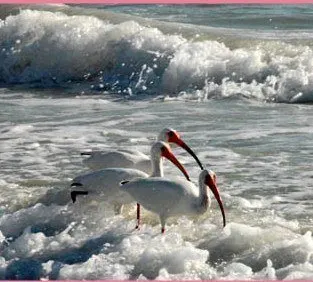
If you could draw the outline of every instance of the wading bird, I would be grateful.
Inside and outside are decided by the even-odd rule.
[[[137,169],[145,172],[149,174],[151,173],[150,157],[141,152],[133,150],[120,150],[118,151],[111,151],[107,152],[103,151],[83,152],[82,151],[81,155],[86,155],[90,157],[85,159],[84,158],[83,163],[91,169],[95,170],[114,167],[131,168]],[[169,143],[175,144],[186,150],[190,154],[191,154],[198,164],[202,170],[204,168],[198,158],[190,148],[181,138],[178,132],[173,129],[169,128],[164,128],[159,134],[156,141],[163,141]]]
[[[116,214],[121,213],[123,205],[133,202],[132,197],[127,193],[121,190],[119,186],[120,182],[126,179],[145,178],[164,177],[163,168],[163,164],[162,157],[164,157],[171,161],[174,165],[178,167],[185,176],[188,181],[189,179],[189,175],[183,166],[174,155],[167,143],[161,141],[157,141],[152,145],[150,153],[151,155],[151,159],[150,164],[152,172],[150,176],[144,172],[135,169],[123,168],[108,168],[92,172],[76,177],[70,185],[76,189],[71,192],[71,197],[74,203],[76,200],[76,196],[82,194],[84,195],[96,192],[104,196],[114,204],[114,210]],[[140,207],[137,203],[137,228],[139,227],[140,219]],[[79,191],[76,187],[80,187]]]
[[[160,177],[148,178],[143,178],[127,181],[122,181],[120,186],[122,190],[128,193],[138,203],[148,210],[158,214],[161,224],[161,232],[165,233],[165,225],[167,218],[180,215],[199,215],[206,212],[211,203],[211,200],[208,192],[208,188],[212,191],[218,203],[222,213],[223,219],[223,226],[226,226],[226,219],[223,205],[216,183],[216,176],[214,172],[209,170],[202,170],[199,176],[199,187],[195,186],[192,182],[183,180],[172,180]]]

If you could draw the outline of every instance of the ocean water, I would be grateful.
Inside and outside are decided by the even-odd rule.
[[[0,139],[0,279],[120,279],[196,280],[313,279],[313,192],[312,188],[313,114],[313,5],[260,6],[252,5],[146,5],[134,6],[74,5],[34,5],[24,6],[2,5],[0,9]],[[160,234],[159,220],[153,213],[143,210],[141,230],[135,230],[136,204],[127,205],[121,215],[114,215],[111,203],[100,197],[83,197],[73,205],[69,195],[71,179],[88,171],[79,152],[91,150],[134,149],[147,153],[158,132],[165,127],[177,129],[206,167],[215,171],[226,212],[227,226],[223,228],[220,212],[215,201],[206,213],[198,217],[183,216],[169,219],[165,235]],[[196,184],[200,170],[191,157],[179,148],[172,149],[183,164]],[[177,176],[178,171],[165,161],[165,172],[168,177]]]

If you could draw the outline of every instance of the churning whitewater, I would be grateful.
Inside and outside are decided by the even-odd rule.
[[[312,30],[294,31],[260,30],[227,29],[187,24],[167,23],[120,14],[114,14],[106,11],[78,8],[70,8],[66,6],[45,6],[39,11],[30,6],[13,15],[8,15],[1,21],[0,38],[1,42],[0,59],[0,81],[6,84],[26,84],[38,87],[59,87],[72,88],[76,86],[82,92],[116,93],[121,97],[163,96],[195,100],[203,100],[217,98],[241,97],[263,101],[295,102],[312,102],[312,50],[310,41],[313,37]]]
[[[313,60],[312,29],[313,5],[264,6],[206,5],[75,6],[59,5],[0,6],[0,207],[0,279],[119,279],[198,280],[313,279],[313,217],[312,166],[313,136],[312,121]],[[149,156],[151,146],[162,128],[174,128],[198,157],[205,169],[214,171],[227,222],[224,228],[220,207],[211,192],[212,204],[203,214],[174,216],[166,219],[166,231],[162,235],[158,215],[141,208],[140,230],[136,229],[136,201],[126,203],[119,215],[114,208],[115,202],[95,190],[87,195],[80,195],[73,204],[71,197],[73,179],[92,172],[82,152],[122,150],[137,150]],[[186,169],[193,184],[197,185],[201,170],[194,158],[181,148],[171,145],[171,150]],[[165,178],[185,177],[172,163],[164,159]]]

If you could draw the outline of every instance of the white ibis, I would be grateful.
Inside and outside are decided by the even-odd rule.
[[[117,151],[111,151],[107,152],[103,151],[83,152],[82,151],[81,155],[87,155],[91,157],[83,160],[83,163],[89,167],[90,169],[95,170],[112,167],[132,168],[141,170],[149,174],[151,173],[150,157],[146,155],[141,152],[137,151],[129,150],[121,150]],[[198,164],[202,170],[203,168],[202,164],[194,153],[189,147],[181,138],[177,131],[173,129],[169,128],[164,128],[159,134],[157,138],[158,141],[163,141],[169,143],[173,143],[181,147],[191,154]]]
[[[106,168],[76,177],[73,181],[71,185],[76,187],[80,186],[84,190],[75,190],[71,192],[71,196],[74,203],[76,200],[76,196],[82,194],[88,194],[96,191],[105,196],[110,201],[114,202],[114,209],[116,213],[121,213],[123,205],[132,202],[133,200],[128,193],[122,191],[119,186],[120,182],[126,179],[143,178],[149,177],[149,175],[139,170],[126,168]],[[182,164],[177,160],[167,143],[160,141],[156,141],[151,148],[151,158],[150,165],[152,168],[152,173],[149,178],[159,177],[163,177],[163,164],[162,157],[164,157],[171,161],[174,165],[178,167],[185,176],[187,180],[189,180],[189,176]],[[139,227],[140,215],[140,207],[137,203],[137,228]]]
[[[120,186],[122,190],[128,193],[132,196],[134,200],[145,208],[159,215],[161,226],[161,232],[165,233],[165,225],[167,218],[180,215],[199,215],[206,212],[211,203],[207,188],[209,187],[218,202],[223,218],[223,226],[226,226],[226,219],[222,201],[216,184],[216,177],[214,172],[209,170],[203,170],[199,176],[199,187],[196,187],[192,182],[183,180],[172,180],[159,177],[137,179],[129,181],[122,181]]]

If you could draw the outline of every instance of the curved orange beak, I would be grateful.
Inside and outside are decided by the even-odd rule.
[[[201,170],[203,170],[203,166],[202,164],[196,155],[188,145],[183,141],[178,133],[174,131],[171,131],[171,134],[168,134],[168,142],[173,143],[174,143],[184,149],[195,159],[199,166],[200,166]]]
[[[226,225],[226,218],[224,209],[222,201],[220,197],[220,196],[216,183],[216,179],[215,175],[208,174],[205,182],[206,184],[210,189],[214,195],[219,205],[220,209],[222,213],[223,219],[223,227],[227,226]]]
[[[184,167],[178,160],[174,155],[172,151],[171,151],[169,147],[165,147],[165,145],[162,149],[161,156],[165,157],[166,158],[172,162],[185,176],[188,181],[190,181],[189,175]]]

